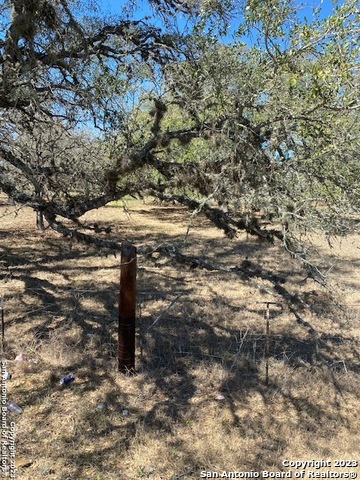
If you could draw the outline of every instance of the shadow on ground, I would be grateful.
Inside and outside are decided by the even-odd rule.
[[[342,421],[340,415],[316,404],[306,396],[295,396],[279,382],[275,370],[286,365],[293,370],[302,369],[312,374],[317,371],[326,371],[331,385],[339,395],[345,394],[346,386],[337,382],[336,373],[344,371],[359,374],[359,356],[353,349],[347,358],[347,346],[341,354],[341,348],[353,341],[344,334],[332,334],[318,331],[308,318],[309,310],[316,317],[319,303],[309,301],[313,287],[299,295],[292,293],[288,287],[293,268],[284,269],[276,276],[273,271],[254,262],[249,262],[238,272],[216,274],[222,281],[237,282],[263,281],[277,293],[276,301],[282,304],[281,308],[272,308],[270,321],[275,322],[286,314],[294,327],[278,333],[272,325],[269,336],[265,335],[264,305],[236,304],[210,287],[211,298],[203,298],[195,289],[200,274],[181,268],[174,273],[172,264],[151,264],[141,259],[139,271],[139,295],[142,311],[138,321],[137,347],[139,352],[138,363],[140,388],[151,384],[153,395],[160,397],[149,408],[133,407],[130,416],[123,414],[131,400],[126,390],[108,392],[103,400],[110,412],[109,416],[100,416],[99,412],[85,411],[81,418],[81,431],[77,432],[80,447],[67,451],[67,461],[73,465],[73,478],[85,478],[84,466],[94,461],[100,470],[114,447],[125,451],[130,447],[139,426],[160,436],[171,433],[177,423],[181,423],[188,413],[194,411],[193,400],[201,393],[198,407],[220,401],[226,404],[232,415],[232,426],[243,437],[260,435],[263,428],[263,419],[240,418],[238,405],[247,401],[248,392],[257,392],[266,404],[272,401],[274,392],[292,405],[305,430],[312,431],[322,425],[324,434]],[[104,258],[99,264],[99,252],[75,247],[70,251],[61,239],[52,239],[38,244],[3,244],[0,251],[1,279],[9,285],[14,281],[22,285],[22,292],[13,295],[18,310],[6,326],[14,336],[20,328],[25,342],[46,343],[58,329],[62,328],[64,344],[81,353],[60,366],[52,366],[51,371],[30,392],[27,385],[17,388],[17,395],[26,401],[26,407],[43,405],[41,413],[29,428],[34,439],[54,413],[54,407],[42,399],[64,394],[57,380],[70,368],[78,379],[65,393],[65,399],[80,401],[88,394],[101,390],[102,385],[114,382],[116,358],[117,306],[117,271],[119,258]],[[274,451],[279,458],[286,441],[269,432],[268,438],[247,468],[260,469],[274,461]],[[259,247],[254,244],[233,246],[218,255],[219,260],[228,256],[239,259],[239,264]],[[183,452],[184,464],[190,465],[189,474],[202,467],[186,444],[177,439],[174,446]],[[199,393],[198,369],[210,370],[216,365],[222,373],[222,381],[205,377]],[[57,444],[65,450],[74,443],[74,431],[57,434]],[[7,347],[7,358],[14,359],[19,341],[10,338]],[[78,340],[71,343],[71,335],[67,339],[65,326],[79,330]],[[241,318],[256,318],[250,330],[242,325]],[[154,243],[171,240],[171,234],[151,238]],[[89,441],[96,446],[88,454],[81,448]],[[34,370],[35,379],[41,372],[46,365],[40,363]],[[330,313],[334,306],[324,302],[321,311]],[[270,364],[270,374],[266,379],[266,354]],[[216,240],[207,243],[209,250],[215,251]],[[271,422],[275,425],[280,421],[270,413]],[[103,440],[110,436],[114,439],[110,446]],[[43,476],[58,475],[49,469]],[[10,303],[12,295],[10,289],[5,295]],[[145,235],[137,240],[146,241]],[[173,308],[166,310],[173,301]]]

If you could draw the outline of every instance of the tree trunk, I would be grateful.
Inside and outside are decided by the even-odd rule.
[[[45,230],[44,217],[42,212],[38,211],[35,212],[36,218],[36,227],[37,229],[42,231]]]

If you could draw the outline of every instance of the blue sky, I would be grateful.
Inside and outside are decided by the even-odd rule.
[[[312,17],[312,12],[313,8],[320,7],[321,11],[321,16],[324,17],[328,16],[331,11],[335,8],[336,4],[339,5],[343,3],[343,0],[334,1],[332,0],[306,0],[302,1],[296,1],[301,9],[301,16],[306,17],[310,21]],[[108,10],[112,13],[120,13],[122,8],[127,2],[123,0],[105,0],[101,2],[105,10]],[[135,17],[140,18],[150,14],[151,12],[146,1],[142,0],[138,1],[139,9],[136,10]]]
[[[331,12],[337,6],[341,5],[346,0],[295,0],[295,5],[299,6],[298,17],[301,22],[310,23],[313,19],[313,11],[318,8],[319,19],[328,17]],[[137,20],[152,16],[153,12],[150,7],[147,0],[134,0],[137,6],[133,11],[129,12],[129,19],[133,19]],[[99,3],[103,9],[109,13],[116,14],[121,14],[125,5],[133,2],[132,1],[122,0],[104,0]],[[241,23],[241,19],[234,18],[231,22],[230,26],[227,31],[220,37],[222,42],[227,43],[231,43],[234,39],[233,35],[238,29]],[[248,34],[236,38],[247,44],[252,44],[257,36],[256,30],[252,30],[249,38]],[[180,14],[176,17],[176,23],[179,31],[183,31],[187,21],[185,17]],[[149,21],[162,28],[164,24],[154,17]]]
[[[299,6],[298,16],[300,21],[303,22],[310,23],[313,19],[313,13],[315,9],[318,9],[319,19],[328,17],[331,12],[337,6],[341,5],[346,0],[295,0],[295,4]],[[129,13],[129,19],[142,19],[147,16],[151,16],[153,13],[146,0],[134,0],[138,7]],[[103,0],[100,4],[104,10],[114,14],[120,14],[123,10],[124,5],[131,3],[131,1],[121,0]],[[227,32],[221,36],[221,40],[225,43],[230,43],[234,39],[233,35],[238,29],[242,19],[235,19],[234,17]],[[176,22],[180,32],[186,24],[186,18],[181,15],[177,15]],[[254,35],[251,34],[251,38],[247,35],[241,37],[241,41],[245,43],[252,43],[258,34],[253,29]],[[149,22],[153,21],[155,25],[162,26],[158,19],[153,18]]]

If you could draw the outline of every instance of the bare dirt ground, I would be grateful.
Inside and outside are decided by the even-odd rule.
[[[85,216],[88,223],[111,222],[114,226],[111,237],[119,241],[125,238],[139,246],[172,243],[185,249],[187,253],[209,259],[226,267],[240,265],[246,260],[249,271],[247,278],[234,273],[207,271],[178,266],[165,258],[138,257],[137,375],[130,377],[117,373],[117,303],[120,257],[72,243],[50,231],[35,231],[33,213],[16,207],[0,206],[0,295],[4,296],[5,350],[3,354],[13,378],[6,382],[7,396],[23,407],[23,413],[15,417],[16,477],[23,480],[110,479],[132,480],[137,479],[168,480],[205,478],[205,472],[254,472],[291,472],[294,479],[296,468],[282,465],[284,460],[295,461],[327,460],[332,463],[317,470],[310,466],[305,469],[307,479],[309,471],[360,472],[360,466],[335,466],[336,459],[360,462],[360,373],[359,336],[360,312],[359,237],[355,234],[332,242],[332,249],[325,241],[314,239],[323,255],[322,265],[328,270],[329,290],[306,278],[297,262],[284,253],[279,245],[265,245],[244,234],[235,241],[228,240],[202,218],[191,220],[182,208],[130,202],[126,210],[120,207],[106,207]],[[265,304],[260,302],[278,302],[270,307],[269,372],[268,385],[265,376]],[[77,379],[67,387],[59,386],[59,379],[70,371]],[[20,352],[27,354],[24,362],[13,361]],[[270,280],[275,273],[279,277],[276,285]]]

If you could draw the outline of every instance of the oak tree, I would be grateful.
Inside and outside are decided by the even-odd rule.
[[[311,261],[306,247],[300,239],[305,232],[321,231],[328,236],[347,233],[353,216],[358,214],[360,201],[359,124],[359,10],[356,0],[345,0],[324,17],[320,9],[314,10],[310,20],[304,19],[296,3],[281,0],[215,1],[154,0],[149,2],[153,14],[140,20],[130,19],[131,8],[116,18],[106,16],[99,9],[64,0],[13,0],[1,4],[0,14],[3,34],[0,38],[1,62],[0,93],[0,188],[16,202],[30,206],[43,215],[49,226],[64,234],[111,248],[118,248],[118,244],[87,233],[80,219],[84,213],[130,194],[147,195],[180,203],[193,212],[201,212],[233,239],[241,229],[266,241],[282,243],[289,253],[300,260],[313,278],[325,284],[325,276]],[[162,251],[182,261],[193,261],[174,249],[166,248]]]

